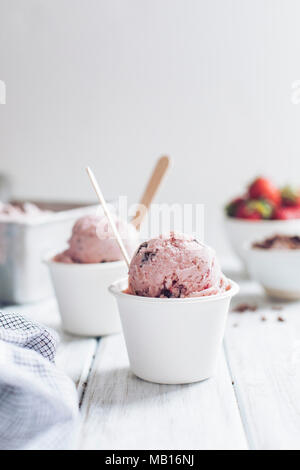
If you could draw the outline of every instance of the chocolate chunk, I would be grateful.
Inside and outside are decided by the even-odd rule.
[[[149,295],[149,288],[147,288],[143,290],[137,290],[133,292],[134,295],[148,297]]]
[[[243,303],[238,305],[231,311],[238,313],[243,313],[247,311],[253,311],[253,312],[257,310],[257,305],[252,305],[245,303]]]
[[[279,235],[275,235],[272,237],[266,238],[266,239],[260,242],[256,242],[252,244],[253,249],[254,248],[263,249],[292,249],[290,250],[300,249],[300,236],[296,235],[295,236]]]
[[[142,248],[147,248],[148,247],[148,243],[147,242],[143,242],[139,247],[137,251],[137,255],[139,253]]]
[[[169,298],[172,297],[172,294],[170,290],[166,288],[163,288],[161,291],[160,295],[158,296],[161,297],[165,297]]]
[[[282,317],[280,315],[277,319],[278,322],[283,322],[286,320]]]
[[[179,292],[179,296],[177,297],[182,297],[180,296],[185,294],[187,289],[186,288],[185,286],[181,284],[181,285],[178,286]]]
[[[156,255],[156,253],[155,252],[147,251],[143,253],[143,256],[141,260],[140,267],[143,267],[141,266],[150,260],[151,262]]]

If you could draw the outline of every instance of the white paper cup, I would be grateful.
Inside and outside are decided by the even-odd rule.
[[[101,336],[116,333],[121,331],[121,326],[116,301],[108,291],[108,286],[115,280],[127,274],[127,268],[124,261],[89,264],[70,264],[53,261],[52,257],[44,260],[49,268],[58,304],[64,330],[72,334],[84,336]]]
[[[189,298],[154,298],[131,295],[122,292],[127,286],[129,280],[123,279],[113,283],[110,287],[110,291],[117,299],[123,329],[131,368],[135,375],[147,381],[165,384],[181,384],[194,382],[206,379],[213,375],[216,364],[217,356],[221,346],[231,297],[237,293],[239,289],[236,283],[230,281],[232,288],[224,293],[205,297]]]
[[[300,300],[300,250],[282,249],[261,249],[253,247],[251,242],[246,242],[244,248],[247,267],[250,274],[251,278],[260,283],[264,288],[267,294],[273,297],[284,300]]]

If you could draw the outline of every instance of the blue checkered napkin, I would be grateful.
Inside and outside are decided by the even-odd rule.
[[[76,389],[71,380],[55,367],[54,363],[57,339],[55,334],[48,329],[19,315],[15,314],[0,312],[0,449],[68,449],[73,447],[75,440],[74,430],[77,426],[78,412],[78,406]]]

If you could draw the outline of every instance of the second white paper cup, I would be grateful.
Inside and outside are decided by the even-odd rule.
[[[206,297],[170,299],[144,297],[127,294],[123,292],[129,282],[126,278],[111,284],[110,290],[117,300],[131,368],[135,375],[147,381],[165,384],[179,384],[195,382],[206,379],[212,376],[215,369],[218,353],[221,348],[230,301],[239,289],[236,283],[230,280],[231,288],[223,293]]]
[[[127,270],[125,262],[119,261],[103,263],[83,264],[79,264],[75,263],[71,264],[56,262],[51,257],[45,260],[49,267],[62,321],[63,330],[72,334],[84,336],[101,336],[116,333],[121,331],[121,325],[118,312],[117,304],[115,300],[108,291],[108,287],[115,279],[126,274]]]

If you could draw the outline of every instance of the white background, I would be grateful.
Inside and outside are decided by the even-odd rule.
[[[259,173],[264,173],[281,183],[291,180],[300,184],[300,106],[291,103],[292,83],[300,78],[300,2],[296,0],[23,0],[0,0],[0,79],[7,83],[7,105],[0,105],[0,171],[11,174],[14,184],[14,193],[18,196],[63,199],[90,199],[94,196],[82,168],[88,163],[94,168],[106,195],[128,194],[131,200],[137,200],[157,156],[166,153],[173,157],[173,167],[159,195],[159,202],[202,202],[206,208],[206,240],[220,251],[227,249],[220,226],[222,206],[227,199],[241,190],[247,181]]]

